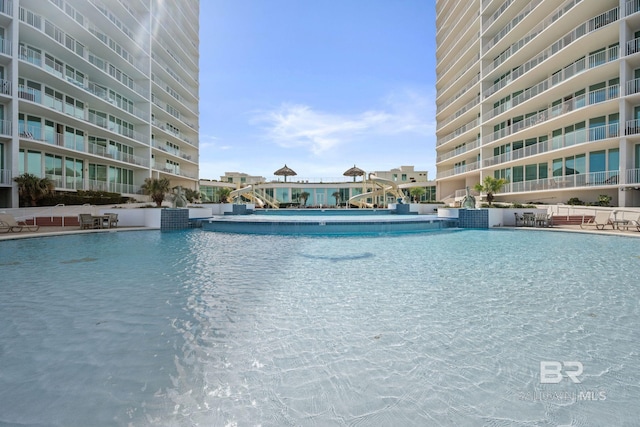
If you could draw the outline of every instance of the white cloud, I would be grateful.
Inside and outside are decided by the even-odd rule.
[[[411,134],[427,136],[435,133],[434,116],[434,103],[429,98],[414,91],[404,91],[387,96],[383,101],[382,108],[372,109],[355,114],[340,114],[314,110],[311,106],[292,104],[284,104],[272,111],[261,112],[254,117],[254,123],[264,124],[265,138],[283,147],[290,148],[296,147],[307,149],[316,155],[323,153],[339,145],[362,139],[387,135]]]
[[[200,150],[214,150],[223,151],[228,150],[233,147],[229,145],[224,145],[220,144],[218,137],[212,135],[200,134],[199,137],[199,146]]]

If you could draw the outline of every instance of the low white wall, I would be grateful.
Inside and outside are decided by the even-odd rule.
[[[542,213],[546,213],[549,211],[545,208],[512,208],[502,209],[496,208],[498,209],[492,209],[489,211],[503,211],[501,216],[499,220],[502,225],[496,225],[497,223],[492,224],[491,219],[491,215],[490,213],[489,224],[490,227],[501,226],[516,226],[515,217],[516,212],[520,217],[525,213],[532,213],[537,214]]]
[[[488,224],[489,228],[507,226],[515,226],[515,212],[521,217],[524,212],[537,214],[549,212],[546,208],[481,208],[488,210]],[[459,214],[460,208],[456,208],[438,207],[438,216],[446,218],[458,218]]]
[[[226,213],[224,212],[232,213],[233,211],[233,204],[223,203],[219,203],[215,204],[203,204],[203,207],[204,206],[211,209],[211,214],[214,215],[223,215]]]
[[[436,215],[438,208],[444,206],[441,204],[431,204],[409,203],[409,212],[414,213],[421,215]],[[395,210],[398,204],[396,203],[389,203],[387,207],[391,210]]]
[[[135,227],[140,227],[161,228],[161,215],[163,209],[157,208],[134,208],[130,209],[122,208],[99,208],[99,214],[112,213],[118,214],[118,226]],[[188,208],[189,212],[189,218],[206,218],[212,216],[211,211],[207,208],[199,208]]]
[[[437,213],[438,217],[445,218],[459,218],[459,208],[451,208],[439,206],[438,209]]]
[[[156,208],[142,208],[124,209],[104,208],[99,210],[99,214],[114,213],[118,215],[118,226],[123,227],[143,227],[160,228],[160,218],[162,209]]]

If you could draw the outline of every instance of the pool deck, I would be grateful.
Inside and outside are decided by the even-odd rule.
[[[56,227],[42,227],[37,231],[33,232],[27,231],[0,233],[0,241],[17,239],[66,235],[94,233],[107,233],[131,231],[158,231],[158,228],[140,227],[122,227],[106,229],[89,229],[81,230],[78,226]],[[524,232],[563,232],[593,234],[640,238],[640,232],[630,226],[629,230],[616,230],[609,229],[601,230],[596,230],[595,228],[581,229],[579,225],[563,225],[544,228],[538,227],[499,227],[503,229],[517,230]]]
[[[158,230],[158,228],[140,227],[121,227],[105,229],[80,229],[79,226],[68,226],[64,227],[58,226],[41,226],[38,231],[25,231],[0,233],[0,241],[4,240],[8,240],[43,237],[80,234],[97,233],[123,232],[127,231]]]

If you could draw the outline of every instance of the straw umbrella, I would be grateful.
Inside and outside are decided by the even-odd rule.
[[[274,172],[274,175],[279,176],[284,176],[284,181],[286,182],[287,175],[288,176],[293,176],[297,175],[297,173],[291,169],[285,164],[284,167],[281,168]]]
[[[354,166],[343,173],[344,176],[352,176],[354,182],[356,181],[356,177],[365,175],[365,171],[359,168],[357,168],[354,164]]]

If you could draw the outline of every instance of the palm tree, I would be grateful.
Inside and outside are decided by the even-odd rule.
[[[300,193],[299,198],[303,200],[302,201],[301,205],[305,206],[307,201],[311,194],[305,191]]]
[[[157,207],[161,207],[165,197],[166,193],[168,193],[170,189],[170,182],[168,178],[162,178],[158,179],[152,178],[146,178],[144,183],[141,187],[144,194],[151,196],[151,199],[156,203]]]
[[[413,199],[416,203],[418,203],[420,199],[426,192],[426,190],[422,187],[414,187],[410,189],[410,194]]]
[[[336,202],[336,206],[340,206],[341,194],[339,191],[334,191],[331,196],[335,198]]]
[[[230,199],[231,189],[227,187],[222,187],[218,188],[218,195],[220,203],[229,203]]]
[[[27,173],[23,174],[13,179],[18,185],[19,197],[26,205],[27,201],[30,206],[37,206],[37,202],[46,196],[55,194],[55,184],[48,178],[40,178],[35,175]]]
[[[479,192],[483,192],[486,193],[487,203],[491,206],[494,199],[494,193],[499,192],[502,188],[507,182],[505,179],[501,178],[497,179],[489,175],[484,178],[483,183],[479,183],[474,186],[474,189]]]
[[[185,197],[190,203],[194,203],[196,200],[200,199],[201,195],[197,190],[189,189],[185,189]]]

